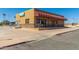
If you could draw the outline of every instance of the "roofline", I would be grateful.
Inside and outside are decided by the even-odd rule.
[[[45,11],[37,9],[38,8],[32,8],[35,10],[43,12],[48,13],[52,15],[54,15],[64,17],[64,16],[58,14]]]
[[[41,10],[40,10],[37,8],[33,8],[28,10],[35,10],[47,13],[53,15],[64,17],[64,16],[58,14],[45,11]],[[27,10],[23,12],[29,11]]]

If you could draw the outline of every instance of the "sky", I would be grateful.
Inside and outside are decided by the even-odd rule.
[[[77,23],[79,23],[79,8],[38,8],[41,10],[49,12],[54,13],[61,15],[62,15],[69,20],[65,21],[65,23],[74,23],[72,22]],[[12,21],[15,21],[14,15],[15,17],[17,13],[20,13],[27,10],[32,9],[30,8],[0,8],[0,21],[3,21],[4,19],[2,14],[5,13],[6,14],[6,18],[5,16],[6,20]]]

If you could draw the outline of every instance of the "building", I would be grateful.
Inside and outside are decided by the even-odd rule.
[[[67,27],[79,27],[79,23],[65,23],[64,26]]]
[[[63,27],[64,25],[64,20],[65,20],[64,16],[52,13],[44,11],[34,8],[35,9],[31,9],[23,12],[16,15],[16,19],[18,23],[21,27],[25,27],[36,28],[42,27],[43,28],[48,27],[46,28],[51,27]]]

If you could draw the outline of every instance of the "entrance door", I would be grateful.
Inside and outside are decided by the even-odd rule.
[[[46,20],[40,20],[41,22],[42,27],[46,27]]]

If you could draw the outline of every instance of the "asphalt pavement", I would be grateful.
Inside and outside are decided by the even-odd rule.
[[[79,30],[75,30],[75,31],[70,32],[57,35],[50,37],[44,40],[36,41],[26,42],[18,44],[11,46],[3,48],[1,49],[4,50],[78,50],[79,48]]]

